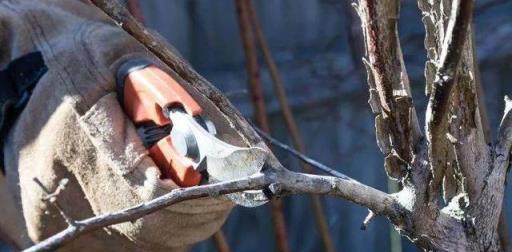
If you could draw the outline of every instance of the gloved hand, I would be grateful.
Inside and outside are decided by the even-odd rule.
[[[177,187],[171,180],[160,180],[160,172],[139,139],[133,124],[123,111],[116,98],[115,89],[115,74],[120,64],[130,58],[153,58],[150,54],[128,35],[117,27],[94,7],[83,1],[58,0],[52,1],[41,1],[22,0],[14,2],[3,2],[0,6],[0,65],[5,66],[13,59],[34,51],[41,51],[48,70],[38,82],[29,101],[4,140],[5,178],[0,179],[0,233],[6,233],[19,247],[26,247],[66,228],[66,223],[54,208],[42,201],[44,193],[32,179],[36,176],[49,190],[54,190],[61,179],[66,178],[70,181],[58,199],[63,208],[72,218],[81,219],[126,208],[146,201],[163,194]],[[137,250],[166,251],[181,250],[191,244],[207,238],[220,228],[232,206],[231,202],[221,199],[201,199],[181,203],[155,213],[133,222],[120,224],[82,236],[65,246],[61,250],[78,251]]]

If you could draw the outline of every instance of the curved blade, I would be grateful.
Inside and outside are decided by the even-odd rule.
[[[175,110],[169,111],[169,117],[173,123],[173,127],[170,133],[174,144],[182,155],[190,157],[194,162],[194,168],[198,169],[205,166],[199,165],[206,161],[206,168],[209,174],[220,181],[229,180],[252,175],[261,170],[268,154],[265,150],[257,147],[251,147],[247,148],[234,146],[218,139],[203,128],[192,116],[181,110]]]
[[[206,155],[206,167],[208,174],[217,180],[223,181],[236,179],[252,175],[260,172],[264,164],[267,154],[267,152],[260,148],[255,147],[247,148],[236,148],[238,147],[229,149],[230,154],[214,156]]]
[[[231,180],[248,176],[258,173],[261,171],[266,160],[267,152],[260,148],[253,147],[251,148],[240,148],[235,150],[223,158],[207,156],[206,159],[206,168],[208,173],[213,179],[222,181]],[[268,202],[269,200],[262,190],[251,190],[247,191],[235,193],[226,195],[230,200],[241,206],[248,207],[258,207]]]
[[[173,124],[171,135],[172,139],[178,150],[182,155],[190,157],[194,162],[193,167],[198,170],[206,168],[206,170],[213,181],[222,181],[233,180],[259,173],[262,169],[268,155],[268,152],[261,148],[257,147],[251,147],[247,148],[234,146],[218,139],[207,131],[191,116],[185,112],[180,110],[171,110],[168,115]],[[249,207],[256,207],[269,201],[261,190],[229,194],[226,196],[239,205]]]

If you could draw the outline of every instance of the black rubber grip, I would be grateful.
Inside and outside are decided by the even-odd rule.
[[[132,72],[143,69],[153,64],[153,62],[147,59],[141,58],[137,58],[139,59],[131,59],[123,63],[118,69],[116,76],[116,86],[117,98],[122,107],[124,104],[124,87],[125,83],[124,83],[127,76]]]

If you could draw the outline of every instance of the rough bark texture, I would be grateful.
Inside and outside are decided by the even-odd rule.
[[[402,233],[423,249],[441,251],[499,251],[503,249],[499,241],[498,228],[504,194],[504,185],[510,149],[508,118],[510,110],[506,110],[497,143],[493,144],[489,139],[487,122],[481,106],[481,95],[471,31],[473,1],[436,1],[418,0],[426,31],[425,44],[428,60],[425,67],[426,93],[429,98],[429,104],[426,113],[425,138],[419,129],[408,85],[399,42],[397,29],[399,0],[360,0],[357,9],[361,18],[366,50],[366,61],[370,94],[370,105],[376,116],[376,131],[378,144],[385,156],[385,166],[389,176],[400,181],[403,188],[397,195],[399,201],[408,211],[395,226]],[[444,198],[444,203],[437,202],[441,193]]]

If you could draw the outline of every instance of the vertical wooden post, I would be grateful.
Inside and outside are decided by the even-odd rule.
[[[266,132],[270,132],[270,128],[266,111],[266,107],[261,86],[259,75],[259,67],[257,59],[257,54],[254,37],[251,27],[248,10],[249,2],[246,0],[234,0],[236,5],[240,33],[245,55],[247,72],[249,81],[249,90],[254,109],[254,114],[257,126]],[[274,199],[271,202],[273,224],[275,230],[277,247],[280,252],[286,252],[290,251],[287,239],[287,235],[283,211],[282,210],[282,204],[280,200]]]
[[[251,0],[248,0],[248,12],[252,28],[253,28],[257,43],[262,52],[266,64],[269,70],[273,85],[274,91],[278,99],[284,120],[292,141],[293,147],[302,153],[305,153],[304,145],[300,135],[300,132],[289,104],[285,88],[274,60],[271,53],[264,34],[260,24],[253,4]],[[334,252],[335,250],[329,233],[329,229],[321,202],[320,197],[313,195],[311,198],[311,206],[313,210],[315,219],[321,240],[324,246],[325,251],[330,252]],[[312,167],[301,161],[301,167],[304,172],[313,173]]]
[[[228,243],[222,230],[220,230],[214,234],[212,238],[213,238],[213,241],[217,249],[217,251],[222,252],[231,252],[231,250]]]

